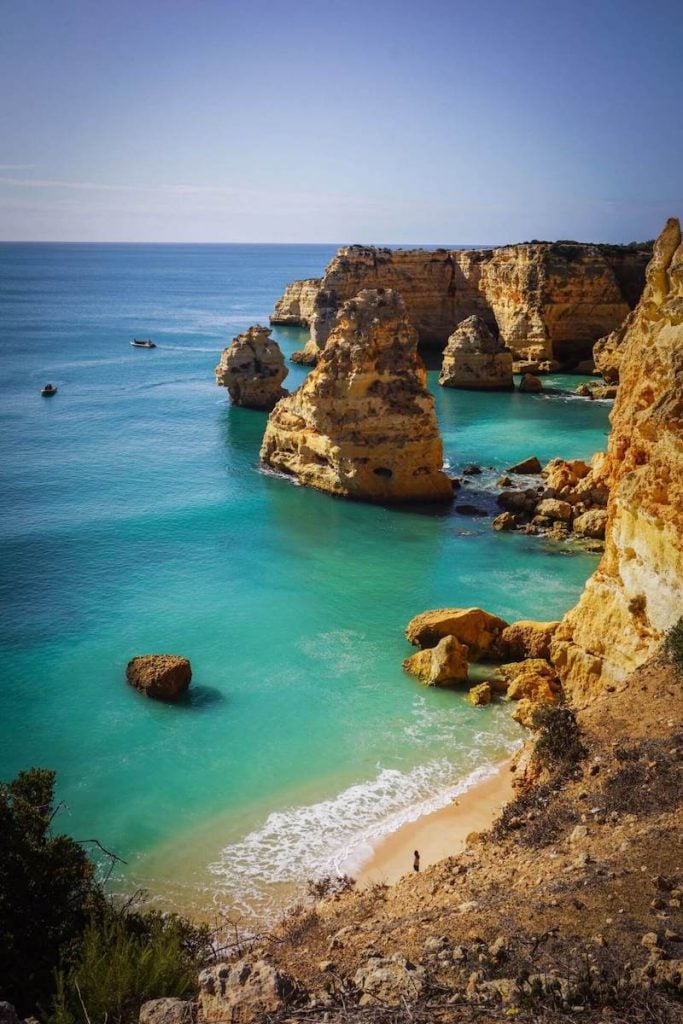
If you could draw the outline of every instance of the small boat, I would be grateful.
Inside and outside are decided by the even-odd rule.
[[[44,385],[41,391],[41,395],[46,396],[51,396],[57,393],[57,387],[49,383]]]
[[[133,339],[131,342],[131,346],[138,348],[152,349],[156,348],[156,344],[150,339]]]

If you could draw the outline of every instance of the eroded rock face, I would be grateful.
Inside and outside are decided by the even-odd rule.
[[[484,321],[479,316],[471,316],[461,322],[450,336],[444,354],[439,384],[446,387],[480,390],[512,390],[514,386],[512,372],[512,354],[501,342],[496,339]]]
[[[409,642],[424,649],[436,646],[445,637],[453,637],[467,648],[469,661],[476,661],[484,657],[495,661],[500,655],[499,639],[508,622],[482,609],[476,608],[447,608],[427,611],[415,616],[409,623],[406,629],[406,636]]]
[[[133,658],[127,665],[126,674],[128,683],[136,689],[151,698],[170,701],[176,700],[183,695],[190,685],[192,674],[190,661],[183,657],[172,655],[159,655],[151,654]]]
[[[234,339],[229,347],[224,350],[215,371],[217,384],[226,387],[234,404],[251,408],[269,410],[288,393],[280,386],[288,373],[281,350],[271,336],[271,330],[256,324]]]
[[[273,1013],[280,1010],[294,999],[298,990],[295,980],[285,972],[277,970],[271,963],[261,960],[252,961],[241,960],[231,964],[219,963],[202,971],[199,976],[198,1017],[199,1024],[223,1024],[227,1021],[233,1022],[254,1020],[260,1014]]]
[[[287,286],[283,295],[276,304],[270,319],[271,323],[299,325],[308,325],[313,314],[315,299],[321,284],[321,278],[295,280]]]
[[[553,640],[552,656],[565,688],[575,700],[588,699],[609,683],[620,682],[656,649],[665,630],[677,620],[683,608],[683,248],[678,220],[670,220],[657,242],[647,274],[647,285],[624,338],[619,391],[611,417],[612,426],[607,459],[611,488],[607,508],[606,550],[597,571],[588,581],[578,604],[566,615]]]
[[[405,671],[415,676],[427,685],[436,686],[446,686],[465,681],[468,676],[468,648],[452,636],[446,636],[441,639],[436,646],[422,650],[404,660],[403,667]]]
[[[539,658],[548,659],[550,655],[550,645],[553,637],[559,625],[559,621],[542,622],[534,620],[520,620],[507,627],[501,634],[500,645],[504,657],[511,661],[520,661],[526,658]]]
[[[405,302],[408,317],[417,329],[422,344],[443,347],[458,323],[474,314],[499,335],[503,343],[524,357],[542,361],[555,360],[571,367],[591,355],[594,341],[618,328],[641,294],[648,252],[617,247],[568,243],[532,243],[485,250],[394,250],[357,246],[341,248],[326,268],[315,299],[302,302],[294,282],[277,305],[271,321],[313,325],[311,342],[306,348],[307,360],[315,359],[315,349],[321,350],[334,324],[333,316],[343,303],[364,289],[381,287],[399,290]],[[303,294],[312,282],[301,282]]]
[[[447,501],[452,498],[453,486],[443,471],[443,453],[432,398],[426,386],[426,372],[417,352],[417,333],[408,321],[402,301],[396,291],[366,290],[343,306],[317,365],[300,389],[277,404],[268,421],[261,451],[262,461],[312,487],[340,496],[375,502]]]

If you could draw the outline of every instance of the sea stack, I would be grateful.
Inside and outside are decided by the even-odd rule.
[[[480,316],[472,315],[461,322],[450,336],[444,354],[439,384],[445,387],[480,390],[513,390],[512,354],[492,333]]]
[[[215,371],[217,384],[227,388],[233,403],[245,407],[266,410],[271,410],[278,400],[288,393],[280,386],[288,373],[282,352],[276,342],[271,339],[271,330],[258,324],[233,339],[231,345],[224,350]]]
[[[610,481],[605,552],[598,569],[588,581],[578,604],[565,616],[553,639],[551,654],[565,689],[576,702],[596,696],[605,686],[620,683],[658,648],[665,631],[677,621],[683,608],[683,247],[679,222],[671,218],[655,245],[644,293],[627,326],[621,347],[619,374],[621,383],[611,417],[612,427],[607,458]]]
[[[262,462],[297,479],[304,484],[339,496],[374,502],[443,502],[452,499],[452,483],[442,470],[443,454],[432,397],[426,387],[426,369],[417,354],[418,334],[407,318],[403,302],[396,290],[366,289],[343,305],[316,366],[300,389],[276,405],[269,418],[261,451]]]

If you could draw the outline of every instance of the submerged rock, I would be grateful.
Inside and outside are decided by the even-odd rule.
[[[275,341],[271,339],[269,329],[256,324],[232,340],[231,345],[224,350],[215,371],[217,384],[226,387],[234,404],[251,408],[269,410],[288,393],[280,386],[288,373],[281,350]]]
[[[502,342],[496,339],[486,324],[479,316],[473,315],[462,321],[450,336],[444,354],[439,384],[445,387],[487,390],[512,390],[514,386],[512,372],[512,355]]]
[[[413,675],[426,684],[435,686],[448,685],[465,681],[468,676],[468,648],[453,636],[444,636],[435,647],[424,649],[404,660],[403,665],[404,670]]]
[[[190,685],[192,674],[189,660],[181,656],[151,654],[133,658],[127,665],[126,676],[129,684],[150,698],[172,701],[183,695]]]
[[[444,502],[452,499],[453,487],[443,470],[443,452],[432,398],[426,386],[426,371],[417,354],[417,333],[407,319],[399,293],[379,289],[364,291],[344,305],[314,370],[297,391],[279,403],[269,417],[260,456],[267,465],[297,478],[301,483],[340,496],[375,502]]]

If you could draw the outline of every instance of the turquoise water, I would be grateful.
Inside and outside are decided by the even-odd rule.
[[[337,501],[259,471],[257,458],[266,416],[230,406],[212,378],[219,351],[242,328],[265,319],[287,280],[319,273],[334,249],[321,246],[1,246],[0,250],[2,540],[2,728],[0,778],[36,763],[55,768],[66,809],[59,824],[76,836],[96,836],[128,861],[121,884],[184,893],[186,900],[264,901],[289,884],[331,867],[353,866],[382,832],[447,799],[462,780],[502,759],[522,736],[504,705],[472,709],[459,693],[429,691],[402,673],[405,623],[418,611],[443,604],[480,605],[507,617],[557,617],[576,600],[595,557],[524,536],[494,534],[487,519],[365,506]],[[448,462],[454,471],[474,460],[486,469],[458,498],[493,510],[493,479],[511,462],[527,455],[586,457],[606,446],[608,406],[559,395],[477,394],[440,389],[430,372]],[[141,698],[124,683],[128,658],[149,651],[175,651],[192,659],[193,695],[185,705],[166,706]],[[306,332],[278,327],[273,333],[287,354],[302,344]],[[128,343],[132,335],[155,338],[157,350],[135,352]],[[60,387],[55,398],[41,399],[38,388],[48,379]],[[290,366],[289,388],[304,380],[304,369]],[[557,377],[553,385],[576,387],[577,380]]]

